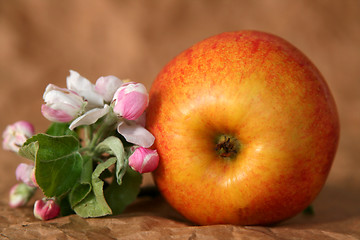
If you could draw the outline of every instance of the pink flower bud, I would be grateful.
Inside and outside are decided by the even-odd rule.
[[[149,149],[141,147],[138,147],[129,158],[129,165],[136,171],[140,173],[145,173],[154,171],[157,167],[159,162],[159,158],[158,154],[156,150]]]
[[[84,110],[87,103],[84,101],[82,97],[75,92],[68,89],[58,87],[52,84],[49,84],[46,89],[44,93],[43,98],[46,103],[42,105],[41,111],[44,117],[53,122],[69,122],[80,115]]]
[[[34,134],[34,128],[32,124],[28,122],[24,121],[18,121],[11,125],[7,126],[4,132],[3,133],[3,142],[2,142],[4,150],[10,150],[16,152],[18,152],[20,148],[28,138],[32,137]]]
[[[30,178],[31,178],[32,183],[34,186],[35,187],[39,187],[39,185],[37,183],[35,175],[35,167],[32,171]]]
[[[33,182],[32,177],[32,176],[34,172],[34,166],[23,163],[22,163],[20,164],[19,164],[16,170],[16,179],[19,181],[21,181],[31,187],[36,187],[36,184]]]
[[[9,205],[14,208],[24,206],[30,199],[34,193],[36,189],[36,188],[28,186],[27,184],[23,183],[18,183],[11,188],[10,193]]]
[[[44,198],[40,200],[37,200],[34,205],[34,216],[39,219],[42,220],[47,220],[52,219],[56,217],[60,214],[60,206],[56,203],[54,199],[48,199]]]
[[[95,88],[96,92],[97,92],[102,96],[105,101],[106,102],[110,102],[112,99],[116,91],[123,83],[119,78],[110,75],[110,76],[101,77],[96,81]]]
[[[114,108],[114,112],[119,115],[119,116],[129,120],[135,120],[140,117],[147,107],[149,101],[148,94],[144,85],[140,83],[129,82],[122,85],[115,93],[112,102]]]

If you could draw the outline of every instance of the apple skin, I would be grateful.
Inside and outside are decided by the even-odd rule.
[[[177,56],[165,66],[154,81],[149,93],[150,99],[147,115],[147,128],[156,137],[155,145],[160,157],[159,167],[153,174],[156,185],[169,204],[190,221],[200,225],[219,224],[258,225],[274,223],[290,218],[309,206],[323,187],[331,167],[337,148],[339,136],[339,121],[335,103],[327,85],[319,71],[303,53],[286,41],[274,35],[256,31],[239,31],[223,33],[201,41]],[[218,154],[216,138],[225,134],[234,136],[240,144],[240,149],[231,160]]]

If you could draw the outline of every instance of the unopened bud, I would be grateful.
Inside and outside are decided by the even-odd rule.
[[[121,117],[130,120],[135,120],[140,117],[148,106],[149,98],[148,94],[144,85],[140,83],[129,82],[124,84],[115,92],[114,97],[112,101],[114,112]]]
[[[36,185],[33,181],[34,170],[34,166],[28,164],[22,163],[20,164],[19,164],[16,170],[16,179],[19,181],[21,181],[31,187],[36,187]]]
[[[50,199],[44,198],[40,200],[37,200],[34,205],[34,216],[39,219],[42,220],[47,220],[52,219],[56,217],[60,214],[60,207],[56,202],[54,199]]]
[[[159,156],[156,150],[149,149],[141,147],[138,147],[129,158],[129,165],[136,171],[140,173],[145,173],[154,171],[157,167],[159,162]]]
[[[36,188],[28,186],[27,184],[23,183],[18,183],[11,188],[9,196],[9,205],[14,208],[24,206],[30,199],[34,193],[36,189]]]
[[[49,84],[46,89],[44,93],[43,98],[46,103],[41,106],[41,111],[44,117],[53,122],[69,122],[79,116],[83,112],[85,107],[87,103],[83,99],[82,97],[75,92],[68,89],[58,87],[52,84]]]
[[[32,182],[34,186],[35,187],[39,187],[39,185],[37,183],[35,175],[35,167],[32,171],[31,176],[30,177]]]
[[[26,140],[34,135],[34,128],[32,124],[26,121],[18,121],[11,125],[8,125],[3,133],[3,140],[2,144],[4,149],[16,152],[18,152],[20,148],[25,142]]]

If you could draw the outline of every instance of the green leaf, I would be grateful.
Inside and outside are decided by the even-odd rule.
[[[70,194],[69,195],[69,201],[72,208],[73,208],[79,203],[85,199],[88,194],[90,194],[92,187],[90,182],[88,183],[82,183],[78,182],[71,190]]]
[[[35,161],[37,150],[38,152],[39,146],[39,145],[37,141],[34,140],[36,139],[31,138],[27,140],[19,150],[18,154],[21,156],[31,160]]]
[[[32,137],[32,142],[37,142],[38,148],[35,154],[35,175],[37,183],[47,197],[58,197],[68,192],[76,183],[80,177],[83,163],[82,157],[78,151],[79,149],[79,142],[74,136],[52,136],[44,134],[38,134]]]
[[[92,175],[92,192],[89,193],[84,200],[79,203],[74,207],[74,211],[80,216],[84,218],[93,217],[98,217],[112,214],[112,211],[105,199],[103,191],[104,182],[99,178],[102,172],[116,162],[116,158],[114,157],[109,159],[105,162],[98,164],[94,171]]]
[[[60,199],[57,200],[58,203],[60,207],[60,216],[67,216],[73,214],[74,214],[74,212],[71,207],[69,201],[67,194],[64,198]]]
[[[133,202],[136,198],[140,191],[140,186],[142,182],[142,175],[139,173],[133,170],[129,167],[127,167],[126,174],[124,175],[122,185],[118,185],[114,180],[112,183],[105,191],[105,197],[108,204],[111,208],[114,215],[122,213],[127,206]]]
[[[52,123],[46,132],[46,134],[53,136],[60,136],[69,135],[73,136],[77,138],[78,136],[76,132],[72,130],[69,129],[70,124],[68,123],[59,123],[56,122]]]
[[[308,207],[303,210],[303,214],[308,215],[315,215],[315,213],[314,209],[312,205],[309,205]]]
[[[110,136],[104,140],[96,147],[95,151],[101,153],[105,152],[115,156],[117,161],[116,162],[116,175],[117,182],[120,186],[122,183],[122,179],[125,173],[126,173],[126,169],[128,164],[123,145],[120,139],[114,136]]]
[[[91,183],[93,166],[92,165],[92,161],[91,157],[87,156],[83,156],[83,160],[84,162],[80,179],[72,189],[69,195],[69,201],[72,208],[73,208],[79,203],[83,200],[84,200],[87,195],[91,192],[92,188]]]

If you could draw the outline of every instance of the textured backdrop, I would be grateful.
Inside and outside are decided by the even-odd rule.
[[[99,77],[110,74],[144,83],[148,89],[160,69],[176,55],[198,41],[221,32],[246,29],[262,30],[281,36],[299,48],[315,63],[326,79],[337,103],[341,124],[341,137],[338,152],[326,186],[314,204],[316,215],[310,218],[301,215],[279,225],[270,227],[245,227],[223,226],[201,227],[190,226],[161,199],[141,199],[122,216],[109,218],[84,220],[73,216],[42,223],[32,217],[31,206],[19,211],[7,207],[9,189],[16,182],[14,172],[17,165],[23,160],[11,153],[0,150],[0,238],[31,237],[40,234],[60,238],[95,237],[99,235],[110,238],[120,236],[137,239],[143,237],[156,238],[163,237],[208,239],[226,236],[262,237],[266,239],[287,238],[346,239],[360,239],[360,152],[359,148],[360,136],[360,0],[329,1],[325,0],[303,0],[295,1],[281,0],[235,1],[195,0],[170,1],[152,0],[145,1],[119,0],[88,1],[76,0],[48,1],[0,0],[0,131],[4,129],[6,125],[21,119],[30,121],[35,125],[37,132],[43,132],[49,124],[40,113],[43,92],[48,82],[65,87],[65,79],[72,68],[93,82]],[[152,184],[149,175],[145,183]]]

